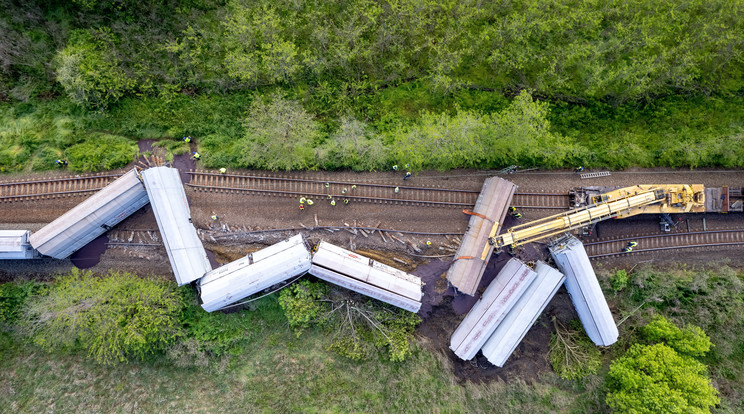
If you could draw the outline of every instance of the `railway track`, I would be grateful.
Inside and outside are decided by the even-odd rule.
[[[97,174],[80,175],[41,180],[5,182],[0,183],[0,202],[9,202],[32,201],[86,195],[99,190],[118,178],[120,174],[103,173]]]
[[[115,230],[111,230],[107,233],[109,241],[106,244],[110,246],[159,246],[164,245],[158,229],[116,229]]]
[[[343,181],[327,181],[288,177],[230,174],[222,174],[204,171],[191,171],[192,180],[187,186],[199,191],[225,193],[234,193],[296,197],[302,196],[319,199],[326,199],[330,196],[340,201],[347,198],[351,201],[384,204],[417,205],[463,208],[472,208],[478,199],[479,191],[446,188],[427,187]],[[516,207],[525,208],[564,210],[568,208],[568,195],[555,193],[516,193],[513,202]]]
[[[601,258],[650,252],[677,249],[716,247],[744,245],[744,229],[723,229],[721,230],[713,230],[682,233],[674,233],[650,235],[642,235],[595,242],[584,243],[589,258]],[[635,241],[639,244],[629,253],[621,252],[629,241]]]

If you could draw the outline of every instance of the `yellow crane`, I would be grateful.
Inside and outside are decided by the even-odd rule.
[[[660,213],[676,213],[704,211],[705,199],[703,185],[641,185],[637,186],[621,188],[595,197],[586,206],[510,228],[504,233],[497,236],[498,222],[493,226],[489,238],[489,244],[497,248],[508,246],[515,247],[544,239],[568,231],[611,218],[623,218],[639,214]],[[485,246],[481,259],[485,260],[488,253],[489,246]]]

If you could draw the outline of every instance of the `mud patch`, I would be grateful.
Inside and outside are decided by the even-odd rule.
[[[187,173],[192,170],[196,169],[196,161],[191,158],[191,152],[196,150],[192,149],[191,151],[185,154],[179,155],[174,155],[172,165],[175,168],[179,170],[180,176],[184,184],[189,183],[191,178],[191,175]],[[193,143],[191,145],[195,147]]]
[[[419,277],[424,284],[423,291],[422,306],[418,313],[423,318],[429,317],[434,307],[440,305],[446,296],[452,296],[454,292],[453,288],[449,284],[446,279],[446,273],[452,262],[436,259],[419,266],[411,274]]]
[[[222,265],[217,259],[215,253],[210,250],[205,249],[207,257],[209,261],[212,268],[212,269],[216,269]]]
[[[142,139],[144,140],[140,140],[137,142],[138,148],[140,153],[151,152],[153,151],[153,145],[156,141],[157,140],[149,139]]]
[[[103,234],[92,241],[71,255],[70,260],[72,264],[81,269],[91,268],[99,263],[103,254],[106,250],[109,239],[107,234]]]
[[[472,296],[460,293],[455,296],[452,302],[452,307],[457,315],[463,315],[470,311],[470,310],[481,296],[483,292],[490,284],[512,256],[507,253],[502,252],[492,256],[480,281],[476,295]]]

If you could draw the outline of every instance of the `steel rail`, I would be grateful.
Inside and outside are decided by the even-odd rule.
[[[189,171],[196,183],[188,183],[187,186],[203,191],[216,192],[238,192],[288,196],[325,197],[343,198],[351,200],[378,203],[403,204],[466,207],[472,208],[475,204],[479,191],[446,188],[403,186],[390,184],[378,184],[356,181],[323,180],[234,174],[224,174],[211,172]],[[533,209],[563,210],[568,208],[568,195],[559,193],[546,193],[529,192],[515,194],[516,202],[514,206],[518,208]],[[371,189],[398,189],[400,193],[406,193],[419,195],[423,198],[395,198],[376,195],[358,195],[366,188]],[[424,198],[428,193],[441,194],[447,193],[456,195],[455,200],[443,201]],[[339,185],[345,189],[355,186],[360,190],[355,190],[356,194],[350,192],[338,194]],[[555,200],[556,196],[560,198],[559,203],[552,201],[546,201],[530,204],[528,200]],[[332,185],[337,188],[327,192],[318,192],[326,186]],[[281,187],[283,183],[291,189],[271,187],[276,185]],[[294,184],[306,184],[313,188],[305,188]],[[468,197],[464,200],[458,200],[457,195]],[[238,186],[247,181],[250,186]],[[268,188],[262,186],[262,182],[269,184]]]
[[[35,200],[88,193],[97,191],[109,184],[112,178],[119,178],[122,174],[98,174],[96,175],[76,176],[62,177],[53,179],[41,180],[22,181],[4,182],[0,183],[0,202],[11,202],[24,201],[30,199]]]
[[[587,255],[591,258],[596,258],[609,257],[639,253],[689,248],[700,248],[720,246],[727,246],[744,245],[744,229],[721,229],[719,230],[697,231],[693,232],[651,235],[641,235],[633,237],[624,237],[603,241],[584,243],[591,251],[593,246],[599,249],[595,254]],[[619,251],[618,245],[633,240],[660,240],[664,245],[656,247],[640,248],[635,248],[630,252]],[[717,241],[703,240],[707,238],[715,237],[719,235],[725,235],[730,237],[726,240]],[[603,252],[611,248],[615,251]],[[736,240],[737,236],[741,240]]]
[[[88,180],[94,178],[100,178],[121,177],[121,174],[102,174],[100,175],[74,176],[65,177],[61,177],[56,179],[38,180],[32,181],[20,181],[4,182],[0,182],[0,187],[17,185],[34,184],[52,183],[57,182],[69,181]]]

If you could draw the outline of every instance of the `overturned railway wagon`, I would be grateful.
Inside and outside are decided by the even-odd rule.
[[[0,260],[6,260],[31,259],[39,257],[38,251],[36,251],[30,244],[29,239],[31,232],[27,230],[0,230]]]
[[[318,246],[312,258],[312,263],[309,273],[318,278],[415,313],[421,308],[422,290],[422,283],[420,278],[329,243],[321,241]]]
[[[117,179],[49,224],[31,235],[29,239],[31,246],[44,255],[59,259],[64,259],[110,229],[149,202],[148,194],[136,170],[132,170]]]
[[[311,262],[310,251],[306,248],[302,235],[298,235],[250,254],[240,259],[220,267],[207,273],[199,282],[200,296],[203,308],[209,312],[221,309],[240,300],[288,279],[302,275],[310,269]]]
[[[145,170],[142,175],[146,189],[171,266],[179,286],[189,283],[200,278],[212,269],[204,248],[191,221],[190,211],[181,179],[177,169],[166,167],[158,167]]]
[[[455,256],[455,260],[447,273],[447,278],[450,283],[461,292],[469,295],[474,296],[489,260],[493,252],[493,247],[488,242],[489,237],[497,235],[500,231],[517,187],[512,183],[496,176],[486,179],[471,215],[468,228],[463,237],[462,242]]]
[[[488,340],[507,315],[517,303],[523,294],[538,275],[529,267],[515,258],[511,258],[493,281],[485,290],[480,300],[476,303],[451,336],[450,347],[457,356],[464,360],[471,360]]]
[[[514,306],[481,349],[484,356],[495,366],[502,367],[533,325],[565,280],[565,276],[557,270],[538,260],[535,269],[537,276]]]
[[[549,246],[550,253],[561,272],[566,276],[565,285],[580,319],[589,338],[598,346],[608,346],[616,342],[618,338],[618,330],[608,305],[583,245],[578,239],[570,234],[557,240]]]

